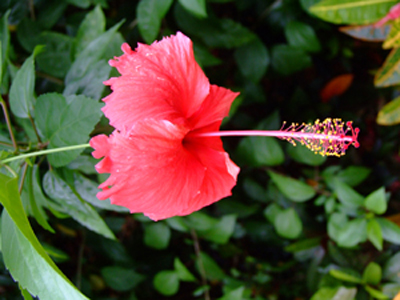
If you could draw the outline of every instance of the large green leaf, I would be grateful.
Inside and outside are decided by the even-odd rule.
[[[385,87],[400,84],[400,48],[394,48],[389,54],[382,66],[375,75],[374,82],[375,86],[380,87]]]
[[[379,125],[391,126],[392,125],[399,124],[400,122],[400,97],[396,98],[385,105],[381,109],[378,113],[376,121]]]
[[[400,46],[400,33],[399,35],[400,27],[400,19],[398,18],[391,23],[391,26],[390,31],[385,41],[382,46],[385,49],[396,48]]]
[[[61,177],[53,171],[48,171],[43,178],[43,187],[48,196],[52,199],[59,205],[61,212],[66,213],[78,222],[89,229],[110,239],[115,239],[114,235],[103,220],[92,206],[83,200],[77,195],[73,191]]]
[[[35,101],[34,92],[35,76],[34,59],[37,54],[42,50],[43,47],[37,46],[30,57],[26,59],[20,70],[17,73],[12,83],[10,90],[9,98],[11,111],[13,112],[13,114],[21,118],[28,118],[34,116],[34,107]]]
[[[241,140],[237,149],[237,155],[248,165],[257,167],[260,166],[274,166],[282,164],[284,161],[284,153],[282,149],[277,140],[271,137],[246,137]]]
[[[289,45],[297,48],[301,49],[306,52],[318,52],[321,50],[321,46],[313,28],[309,25],[301,22],[295,21],[290,21],[285,28],[285,35]]]
[[[378,285],[380,282],[382,278],[382,269],[378,264],[374,262],[370,262],[365,269],[363,273],[363,279],[366,283],[374,285]]]
[[[84,295],[80,293],[58,268],[48,256],[36,237],[30,225],[27,217],[23,209],[18,189],[18,178],[10,178],[5,175],[0,173],[0,201],[5,209],[1,217],[2,224],[1,241],[3,258],[6,265],[14,279],[20,283],[22,287],[26,289],[33,295],[38,296],[42,300],[78,300],[87,299]]]
[[[208,229],[204,231],[199,231],[199,235],[204,238],[218,244],[226,244],[233,233],[236,222],[236,216],[234,215],[226,215],[221,218],[218,223],[215,224],[215,225]]]
[[[10,12],[11,11],[7,11],[0,20],[0,73],[0,86],[7,67],[8,56],[8,52],[10,45],[10,37],[8,25],[8,19]]]
[[[315,196],[315,190],[310,186],[303,182],[289,177],[283,176],[272,171],[267,171],[273,181],[276,185],[281,193],[291,200],[297,202],[303,202],[308,200]]]
[[[289,144],[287,146],[287,152],[291,158],[300,163],[303,163],[312,166],[318,166],[322,164],[326,161],[327,157],[316,154],[303,145],[299,144],[298,145],[294,147],[293,145]]]
[[[346,206],[351,207],[357,207],[363,205],[364,201],[364,198],[358,193],[348,185],[341,181],[335,178],[333,181],[334,186],[334,190],[340,202]]]
[[[245,45],[257,37],[253,32],[242,25],[230,19],[222,18],[221,19],[211,16],[205,19],[200,19],[195,17],[184,9],[178,3],[175,10],[175,18],[179,26],[186,32],[192,36],[198,36],[203,42],[210,47],[233,48]]]
[[[361,166],[350,166],[345,169],[346,170],[342,170],[337,174],[336,178],[350,186],[355,186],[359,184],[365,180],[371,172],[372,171],[368,168]]]
[[[393,5],[397,4],[397,0],[323,0],[310,8],[310,12],[322,19],[326,21],[338,24],[365,24],[374,22],[385,16]]]
[[[173,0],[165,0],[161,1],[155,0],[141,0],[137,7],[137,17],[139,30],[144,40],[149,44],[153,42],[156,38],[160,29],[161,21],[169,10]]]
[[[245,288],[246,287],[243,286],[239,287],[226,293],[225,293],[223,297],[216,299],[219,300],[241,300],[243,299],[243,295]]]
[[[226,278],[226,274],[224,272],[218,265],[210,256],[203,252],[201,252],[199,257],[197,257],[196,265],[198,270],[201,270],[204,266],[205,275],[207,279],[212,280],[222,280]],[[200,264],[204,265],[201,267],[198,265]]]
[[[178,0],[179,2],[184,8],[195,16],[199,18],[202,18],[207,17],[206,6],[206,0]]]
[[[235,60],[241,72],[245,77],[249,79],[255,83],[259,82],[267,70],[269,63],[269,54],[267,49],[263,42],[257,38],[252,41],[236,49],[235,54]]]
[[[77,172],[74,172],[73,175],[74,182],[73,187],[83,200],[87,201],[95,207],[106,210],[128,213],[130,209],[117,205],[111,204],[109,199],[105,200],[100,200],[95,196],[99,191],[98,184]]]
[[[170,296],[175,294],[178,292],[179,286],[179,279],[178,275],[176,271],[168,270],[163,270],[156,274],[155,279],[154,277],[153,284],[155,289],[162,294],[166,296]]]
[[[310,55],[306,53],[306,52],[299,48],[288,45],[283,44],[273,46],[272,51],[272,65],[275,70],[280,74],[287,76],[311,66],[312,62]]]
[[[44,72],[55,77],[62,78],[66,75],[72,63],[71,58],[71,52],[73,39],[67,35],[62,34],[54,32],[43,32],[37,39],[37,43],[45,46],[44,51],[38,55],[36,59],[38,67]]]
[[[101,273],[107,285],[113,289],[117,291],[121,291],[122,292],[130,290],[134,288],[139,283],[144,280],[144,276],[135,272],[134,270],[117,266],[108,266],[110,267],[105,267],[101,269]]]
[[[365,208],[377,214],[381,214],[385,213],[387,208],[387,204],[384,187],[381,187],[381,188],[375,191],[370,194],[365,198],[364,203]]]
[[[84,19],[80,25],[74,41],[73,56],[74,57],[78,56],[91,42],[101,35],[105,31],[105,27],[106,23],[105,17],[100,7],[101,6],[96,6],[91,12],[87,13]]]
[[[60,94],[55,93],[43,94],[37,99],[36,112],[36,123],[45,140],[49,142],[49,149],[77,145],[82,144],[88,141],[89,135],[99,120],[102,114],[101,110],[102,104],[94,100],[81,95],[77,96],[73,95],[66,97]],[[57,167],[66,165],[76,158],[82,152],[82,148],[77,150],[67,151],[51,154],[48,157],[51,164]]]
[[[400,269],[400,252],[397,252],[397,253],[388,259],[385,264],[383,270],[383,278],[387,280],[392,281],[399,283],[400,281],[400,275],[399,277]]]
[[[97,100],[101,95],[104,88],[103,82],[109,77],[109,73],[111,69],[107,62],[110,57],[105,57],[106,52],[109,45],[113,40],[118,29],[122,23],[121,21],[89,43],[84,50],[77,55],[75,60],[72,65],[65,78],[65,88],[63,94],[66,95],[78,94],[80,93]]]
[[[170,239],[171,235],[171,231],[169,227],[163,223],[159,222],[157,223],[152,223],[150,224],[145,226],[144,231],[144,243],[148,246],[157,249],[166,249],[168,246]]]
[[[279,212],[274,219],[274,225],[276,230],[278,234],[285,238],[292,239],[297,238],[301,234],[303,226],[301,220],[296,211],[292,208],[288,208],[290,209],[283,210]]]
[[[196,279],[192,274],[180,260],[178,257],[175,257],[174,262],[174,268],[177,274],[179,279],[183,281],[191,282],[195,282],[196,280]]]
[[[382,231],[380,225],[375,218],[371,218],[373,219],[368,220],[367,229],[367,236],[369,241],[380,251],[382,251],[383,245],[383,238]]]
[[[395,244],[399,245],[400,243],[400,227],[396,224],[384,218],[376,218],[376,219],[380,226],[382,233],[383,239],[392,243]]]
[[[347,288],[343,286],[339,286],[341,287],[333,287],[335,288],[327,287],[323,287],[318,290],[311,298],[310,300],[353,300],[357,293],[357,289],[355,288]]]
[[[337,239],[339,246],[344,247],[352,247],[358,244],[367,240],[367,221],[364,219],[355,219],[346,223],[340,230]]]

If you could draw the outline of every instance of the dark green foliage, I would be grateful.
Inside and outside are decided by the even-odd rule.
[[[240,92],[221,128],[238,129],[280,130],[282,120],[299,123],[334,117],[350,120],[361,129],[359,149],[349,148],[347,155],[339,159],[318,156],[301,145],[295,147],[284,141],[268,137],[223,138],[224,147],[242,171],[231,196],[190,215],[154,222],[140,214],[131,215],[127,209],[97,199],[98,186],[109,175],[96,173],[94,165],[98,162],[83,148],[20,160],[0,166],[0,192],[1,212],[0,299],[32,299],[37,296],[42,300],[75,299],[181,299],[262,300],[279,299],[344,300],[391,299],[400,291],[400,235],[399,126],[381,127],[374,122],[380,110],[379,124],[392,125],[398,123],[398,101],[382,109],[385,102],[399,96],[396,85],[381,90],[374,87],[373,73],[377,87],[398,81],[396,50],[377,73],[387,54],[374,44],[352,38],[373,39],[397,44],[396,33],[386,29],[379,33],[372,27],[357,27],[341,29],[326,22],[350,24],[370,24],[384,16],[396,1],[304,0],[162,0],[118,1],[104,0],[0,1],[0,90],[2,104],[8,108],[13,134],[18,144],[14,147],[2,109],[0,119],[0,160],[22,153],[87,143],[91,135],[113,132],[106,119],[102,116],[100,99],[110,93],[102,81],[119,74],[108,65],[108,60],[121,54],[120,45],[126,41],[134,49],[138,42],[148,44],[179,31],[192,38],[196,58],[212,83]],[[342,74],[354,75],[350,89],[321,98],[321,92],[331,80]]]

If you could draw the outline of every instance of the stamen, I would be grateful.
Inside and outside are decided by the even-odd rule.
[[[315,153],[324,156],[343,156],[350,145],[352,145],[357,148],[359,144],[357,140],[359,132],[359,128],[353,128],[351,120],[345,123],[340,119],[334,119],[328,118],[321,122],[317,119],[314,124],[299,123],[293,123],[285,129],[286,123],[285,121],[280,130],[276,131],[256,130],[234,131],[224,131],[200,133],[191,133],[192,137],[230,136],[263,136],[276,137],[287,141],[296,146],[297,142],[305,146]]]

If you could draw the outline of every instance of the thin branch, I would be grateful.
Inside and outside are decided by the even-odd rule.
[[[32,117],[29,114],[29,119],[31,123],[36,136],[39,143],[42,143],[41,139],[38,132],[37,128]]]
[[[35,16],[34,5],[34,1],[32,0],[28,0],[29,5],[30,15],[32,20],[35,21],[36,17]]]
[[[19,151],[18,150],[18,146],[13,132],[12,129],[11,123],[6,104],[2,97],[0,95],[0,104],[2,107],[7,125],[12,142],[15,152]]]
[[[79,248],[78,254],[77,265],[76,286],[80,291],[81,287],[82,269],[83,257],[85,245],[86,237],[85,231],[83,231],[82,234],[82,240],[81,244]]]
[[[19,194],[23,193],[22,192],[23,187],[27,172],[28,168],[28,165],[25,161],[23,168],[24,168],[23,171],[19,187]]]
[[[194,229],[191,229],[191,233],[194,243],[194,247],[195,253],[199,263],[199,270],[200,272],[202,285],[205,287],[207,286],[206,272],[204,266],[201,256],[201,253],[199,241],[196,233]],[[204,291],[204,299],[206,300],[210,300],[209,290],[206,288]]]

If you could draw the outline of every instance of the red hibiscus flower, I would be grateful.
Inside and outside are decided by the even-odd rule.
[[[228,114],[231,103],[238,94],[227,89],[210,84],[207,78],[195,60],[190,39],[181,33],[177,34],[149,46],[140,44],[134,52],[126,43],[122,45],[123,55],[110,61],[110,65],[117,68],[122,76],[110,79],[104,83],[110,86],[113,92],[103,100],[106,104],[103,111],[115,130],[110,136],[100,135],[92,138],[90,144],[95,150],[92,155],[96,158],[105,158],[95,166],[99,173],[110,173],[109,178],[100,185],[101,191],[97,195],[100,200],[110,198],[111,203],[129,208],[132,213],[141,212],[153,220],[158,220],[174,216],[187,215],[230,195],[240,169],[229,158],[228,154],[224,151],[220,137],[209,136],[200,136],[201,133],[218,131],[222,120]]]

